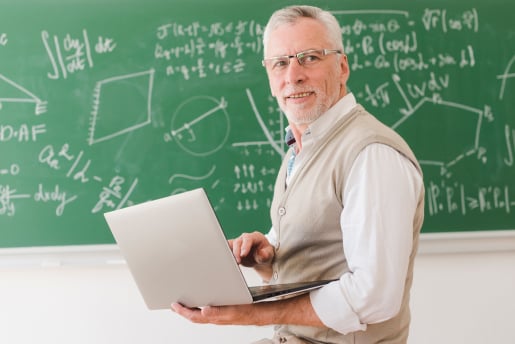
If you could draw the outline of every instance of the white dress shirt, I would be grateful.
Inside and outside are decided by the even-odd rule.
[[[342,211],[340,219],[345,254],[350,271],[343,274],[339,280],[310,293],[311,301],[315,311],[325,325],[341,333],[347,333],[366,329],[367,324],[382,322],[396,315],[400,309],[412,246],[413,234],[413,220],[423,181],[421,176],[410,161],[394,149],[384,144],[375,143],[368,146],[360,153],[352,167],[342,194],[345,206]],[[343,108],[346,115],[356,104],[353,94],[348,94],[343,100]],[[302,149],[294,161],[292,175],[303,163]],[[274,246],[277,242],[273,229],[266,236]],[[310,144],[308,137],[306,142],[303,135],[302,145]]]

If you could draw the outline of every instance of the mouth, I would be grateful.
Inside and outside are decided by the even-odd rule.
[[[313,92],[301,92],[303,93],[298,93],[292,94],[288,96],[285,97],[288,99],[299,99],[307,97],[315,93]]]

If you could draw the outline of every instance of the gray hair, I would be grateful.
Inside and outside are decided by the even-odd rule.
[[[280,9],[273,13],[268,22],[263,33],[263,41],[264,53],[266,57],[266,50],[270,37],[272,31],[282,25],[295,23],[299,18],[311,18],[317,20],[325,26],[327,30],[328,38],[335,46],[330,48],[339,49],[343,51],[343,45],[341,28],[336,18],[329,12],[313,6],[291,6]]]

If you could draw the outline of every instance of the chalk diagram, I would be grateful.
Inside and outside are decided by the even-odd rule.
[[[171,119],[171,129],[164,134],[164,141],[167,142],[174,140],[184,151],[194,156],[206,156],[212,154],[221,149],[226,142],[228,138],[230,130],[230,123],[228,114],[226,110],[228,105],[227,101],[222,97],[219,101],[215,98],[206,96],[197,96],[191,98],[180,104]]]
[[[207,179],[213,175],[216,169],[216,165],[213,165],[207,173],[203,175],[199,176],[194,176],[185,174],[177,173],[173,175],[169,178],[168,183],[171,185],[180,183],[184,181],[184,180],[191,181],[196,181],[194,182],[202,181]],[[176,187],[171,194],[175,194],[183,192],[189,190],[186,188]],[[219,182],[219,180],[216,180],[214,184],[213,183],[212,188],[215,188],[216,186]]]
[[[451,168],[467,157],[475,155],[480,162],[487,163],[486,149],[480,145],[481,128],[485,119],[491,118],[492,114],[487,106],[484,110],[444,100],[436,93],[431,97],[424,97],[415,104],[410,102],[400,84],[400,77],[394,74],[393,80],[407,107],[399,110],[402,115],[401,119],[394,123],[391,127],[398,132],[409,142],[424,142],[416,153],[420,164],[439,168],[440,175],[448,177],[452,175]],[[263,142],[255,142],[235,143],[234,146],[241,146],[270,144],[280,156],[284,156],[284,143],[273,140],[269,130],[264,123],[250,91],[247,88],[246,93],[256,118],[262,129],[267,141]],[[453,116],[453,123],[460,123],[458,127],[447,128],[448,117]],[[426,121],[422,120],[426,116],[431,116],[430,120]],[[428,128],[429,123],[432,127]]]
[[[402,87],[399,75],[393,74],[392,79],[397,91],[405,104],[405,108],[399,109],[401,118],[390,127],[395,130],[410,143],[418,141],[415,152],[421,165],[438,168],[441,176],[450,177],[452,173],[452,167],[467,158],[475,155],[478,160],[483,163],[487,162],[486,149],[480,145],[480,136],[485,120],[492,120],[493,116],[489,107],[485,106],[483,110],[443,99],[438,93],[411,101]],[[341,11],[332,11],[336,15],[352,15],[383,14],[395,17],[402,17],[407,20],[406,24],[410,27],[414,26],[415,22],[411,20],[409,12],[404,11],[371,9],[373,10]],[[507,74],[501,77],[504,83]],[[382,90],[388,83],[381,85]],[[477,22],[474,30],[477,30]]]
[[[154,69],[151,70],[108,78],[97,82],[93,96],[93,106],[90,119],[90,123],[88,143],[91,145],[106,141],[118,136],[126,134],[141,128],[151,123],[151,107],[152,93],[154,78]]]
[[[2,108],[4,103],[35,103],[35,108],[34,112],[36,116],[44,113],[47,111],[47,102],[40,99],[34,94],[15,82],[6,77],[2,74],[0,74],[0,111]]]
[[[284,140],[275,140],[271,132],[267,127],[263,118],[258,109],[251,91],[247,87],[246,94],[248,99],[257,121],[266,139],[265,141],[239,142],[233,144],[234,147],[242,147],[257,146],[270,145],[275,152],[278,153],[281,158],[285,155],[286,150]],[[280,132],[283,133],[285,128],[284,123],[284,116],[280,115]]]
[[[216,169],[216,165],[213,165],[208,172],[203,175],[195,176],[179,173],[174,174],[169,178],[168,183],[174,186],[174,188],[170,195],[173,195],[184,192],[191,189],[191,186],[187,187],[179,186],[175,185],[181,185],[188,184],[189,181],[194,183],[198,182],[203,181],[205,186],[207,185],[207,180],[214,175]],[[218,210],[219,206],[225,203],[225,198],[221,196],[221,198],[215,201],[214,199],[212,200],[214,209]],[[211,184],[209,188],[213,190],[217,188],[220,183],[220,179],[215,179]]]
[[[451,176],[450,168],[465,158],[475,155],[477,159],[483,163],[487,163],[486,148],[480,145],[481,130],[485,119],[492,119],[491,109],[487,106],[482,110],[442,99],[439,94],[434,93],[432,97],[424,97],[414,104],[410,102],[400,83],[401,79],[395,73],[392,78],[397,89],[407,106],[399,110],[403,117],[391,126],[396,131],[409,142],[420,142],[425,144],[417,146],[417,156],[421,165],[440,167],[440,174],[447,177]],[[428,121],[423,119],[429,116]],[[448,127],[449,123],[455,123]]]

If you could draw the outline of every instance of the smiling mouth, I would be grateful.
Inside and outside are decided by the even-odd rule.
[[[303,92],[301,93],[293,94],[289,96],[286,97],[289,99],[297,99],[307,97],[314,93],[312,92]]]

